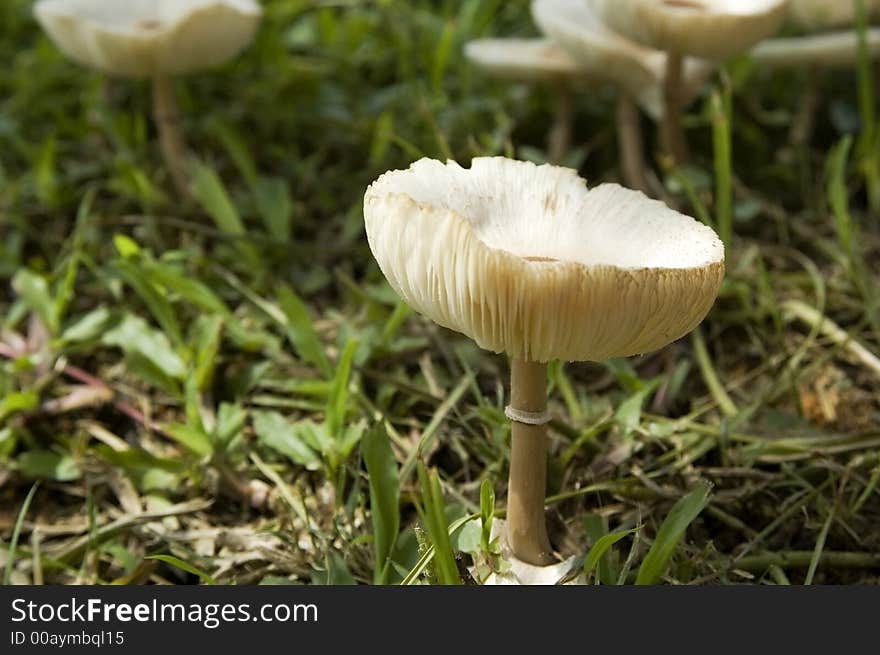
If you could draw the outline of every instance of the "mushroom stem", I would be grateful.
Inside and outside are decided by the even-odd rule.
[[[673,165],[682,164],[687,159],[686,144],[681,123],[681,119],[683,84],[683,59],[680,53],[667,52],[666,74],[664,85],[664,112],[662,124],[662,133],[663,147],[667,155],[671,156]]]
[[[639,111],[633,99],[627,93],[619,92],[617,101],[616,114],[618,145],[621,161],[622,177],[625,185],[630,188],[641,191],[647,194],[649,189],[645,174],[645,163],[643,153],[643,142]]]
[[[170,76],[163,74],[158,74],[153,77],[153,106],[154,118],[159,134],[161,150],[172,177],[174,183],[181,195],[185,197],[190,196],[188,162],[188,150],[181,132],[181,120]]]
[[[817,67],[811,66],[806,72],[806,79],[804,85],[799,109],[792,122],[789,134],[789,142],[796,147],[801,147],[809,144],[814,131],[816,115],[821,101],[820,84],[820,76]]]
[[[546,565],[553,561],[544,515],[544,501],[546,489],[547,444],[546,423],[532,424],[513,419],[512,423],[507,515],[507,539],[513,553],[518,559],[533,565]],[[511,398],[509,415],[538,416],[546,412],[547,398],[547,363],[529,362],[513,358],[511,364]]]
[[[551,163],[559,164],[563,162],[568,153],[571,144],[573,128],[572,128],[574,112],[572,91],[568,84],[562,83],[558,87],[554,121],[548,136],[548,158]]]

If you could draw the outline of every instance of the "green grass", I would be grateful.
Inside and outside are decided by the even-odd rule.
[[[482,575],[503,565],[489,531],[493,517],[503,518],[509,430],[503,413],[507,362],[409,311],[388,287],[370,255],[363,232],[361,205],[365,187],[381,173],[423,156],[457,158],[497,154],[542,160],[553,100],[540,90],[486,79],[462,60],[466,40],[488,35],[534,35],[525,2],[271,0],[256,44],[225,68],[177,82],[187,137],[199,160],[193,200],[178,200],[155,143],[147,84],[93,75],[65,60],[35,26],[26,0],[11,0],[0,7],[0,222],[0,562],[12,582],[189,583],[381,583],[468,582],[468,566]],[[551,368],[550,534],[561,555],[582,557],[593,582],[756,583],[877,583],[880,567],[880,380],[858,348],[880,352],[877,187],[876,66],[818,77],[823,92],[808,145],[789,143],[788,125],[802,105],[802,72],[768,76],[738,60],[687,116],[693,162],[669,176],[670,201],[722,230],[728,243],[728,275],[717,303],[699,332],[654,354],[600,364],[554,364]],[[617,179],[611,94],[578,97],[573,160],[591,183]]]

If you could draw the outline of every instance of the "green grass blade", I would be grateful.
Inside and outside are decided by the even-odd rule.
[[[487,479],[482,481],[480,492],[481,541],[481,547],[484,552],[489,552],[491,545],[491,533],[494,516],[495,495],[494,488],[490,480]]]
[[[583,569],[585,574],[591,573],[601,561],[613,545],[629,535],[634,533],[636,528],[630,530],[613,532],[605,535],[596,541],[589,551],[585,560]]]
[[[640,567],[636,581],[636,585],[648,585],[657,584],[666,570],[673,554],[688,527],[708,503],[711,486],[708,482],[701,482],[696,488],[676,503],[659,528],[656,538]]]
[[[329,378],[332,374],[332,368],[326,355],[322,344],[314,328],[313,322],[306,305],[298,295],[287,285],[281,285],[277,291],[279,305],[286,318],[287,334],[288,338],[300,357],[317,368],[324,376]]]
[[[399,501],[399,475],[398,466],[387,433],[382,425],[378,424],[366,433],[361,442],[363,457],[369,478],[371,516],[372,520],[375,559],[374,580],[375,584],[387,584],[390,567],[390,559],[398,536],[400,516]]]
[[[209,574],[203,571],[197,567],[181,559],[171,555],[163,554],[145,556],[146,560],[155,560],[160,561],[185,572],[195,575],[204,582],[209,585],[216,585],[217,581]]]
[[[45,326],[53,335],[57,333],[58,322],[55,310],[55,304],[52,298],[46,278],[23,267],[15,275],[12,280],[12,286],[16,293],[21,297],[28,309],[39,317]]]
[[[346,344],[339,360],[327,402],[325,422],[327,426],[327,432],[334,438],[341,436],[344,424],[349,395],[349,384],[353,360],[357,347],[357,341],[349,340]]]
[[[420,461],[417,468],[421,494],[421,502],[417,506],[418,511],[435,551],[434,561],[438,579],[443,585],[457,585],[461,583],[451,544],[442,493],[437,472],[433,469],[429,472]]]
[[[828,515],[817,538],[814,550],[810,562],[804,584],[808,586],[812,584],[822,555],[830,528],[833,522],[835,513],[832,508]]]
[[[32,486],[27,495],[19,511],[12,533],[7,557],[8,557],[4,573],[3,584],[5,587],[10,584],[12,572],[15,560],[15,554],[17,549],[21,531],[23,524],[31,503],[40,483],[36,482]]]
[[[730,106],[729,97],[729,87],[724,85],[724,96],[717,90],[713,91],[710,97],[710,103],[714,152],[715,184],[715,199],[716,221],[721,239],[725,247],[729,247],[733,236],[732,183],[732,142],[730,116],[727,110]]]

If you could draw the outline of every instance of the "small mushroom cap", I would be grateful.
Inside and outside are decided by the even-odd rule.
[[[806,31],[820,31],[828,28],[852,26],[856,23],[855,6],[855,0],[790,0],[788,15],[791,22],[797,27]],[[877,16],[880,12],[880,0],[864,0],[865,6],[869,16]]]
[[[495,76],[526,81],[561,80],[575,78],[583,74],[575,60],[560,46],[548,39],[514,39],[481,39],[468,42],[464,50],[465,56],[478,67]]]
[[[603,23],[594,6],[587,0],[532,0],[531,9],[534,20],[543,32],[566,49],[586,74],[607,81],[632,97],[655,120],[660,120],[664,108],[662,88],[665,75],[666,53],[640,45],[614,32]],[[715,66],[689,57],[685,62],[684,72],[686,101],[695,98]]]
[[[39,0],[35,6],[36,18],[49,36],[66,56],[83,65],[109,74],[127,77],[140,77],[161,74],[185,74],[217,66],[234,57],[252,41],[262,14],[261,6],[252,0],[111,0]]]
[[[799,67],[844,68],[854,66],[859,60],[859,34],[852,30],[806,36],[769,39],[757,45],[750,54],[757,66],[765,70]],[[866,33],[866,42],[869,58],[874,59],[880,58],[880,28],[869,28]]]
[[[749,50],[753,45],[777,32],[786,16],[788,0],[587,0],[594,3],[604,21],[613,29],[642,44],[660,49],[703,58],[721,60]]]
[[[574,170],[493,157],[474,159],[468,170],[455,163],[422,158],[405,170],[386,172],[367,189],[364,201],[365,226],[370,248],[389,284],[412,308],[443,326],[465,334],[485,349],[532,361],[595,361],[653,351],[679,338],[699,324],[713,304],[724,274],[724,248],[712,229],[637,192],[607,183],[590,190]]]

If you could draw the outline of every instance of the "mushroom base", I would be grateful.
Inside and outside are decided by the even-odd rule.
[[[573,556],[562,561],[542,566],[537,566],[518,559],[511,550],[507,537],[508,529],[506,521],[495,518],[492,524],[491,539],[497,539],[501,558],[508,566],[503,566],[501,570],[491,573],[481,583],[485,586],[532,586],[564,584],[584,584],[584,576],[574,570],[578,567],[577,557]],[[477,572],[475,567],[471,572],[477,578]]]

